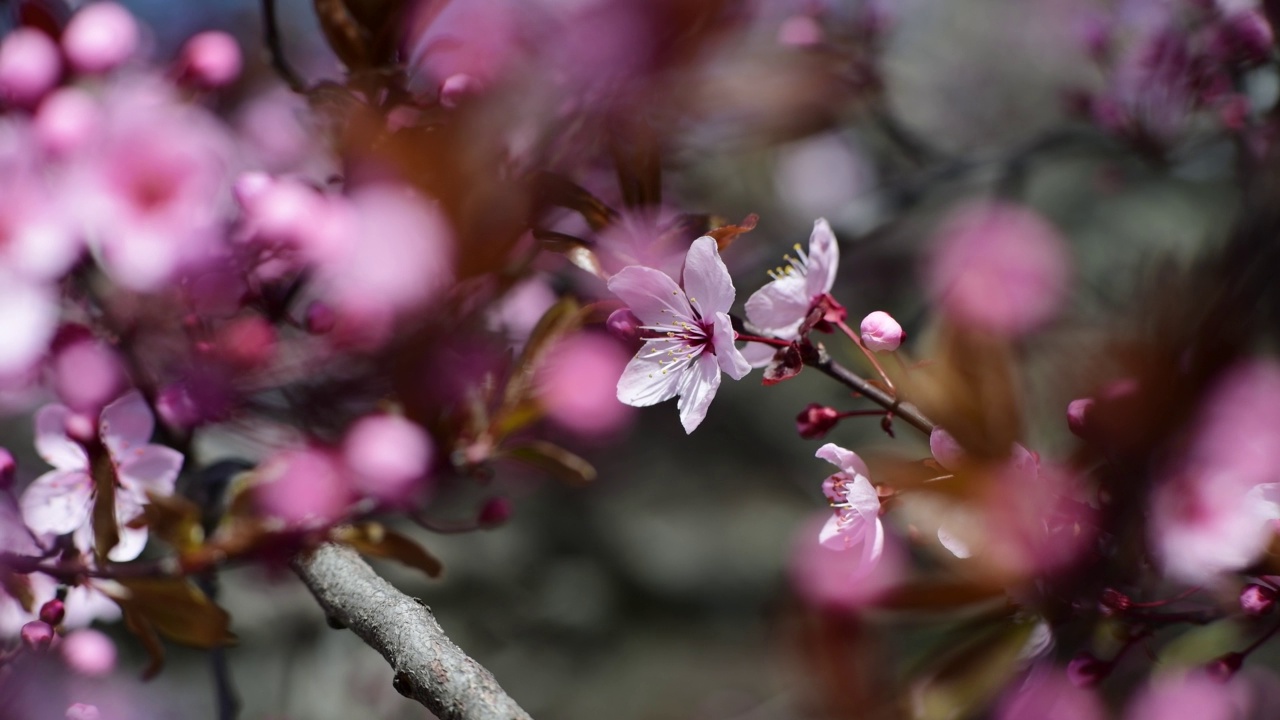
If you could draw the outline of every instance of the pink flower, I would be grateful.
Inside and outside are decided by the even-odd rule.
[[[751,367],[734,345],[735,333],[727,313],[734,300],[735,290],[729,273],[718,252],[715,240],[704,236],[694,241],[687,254],[683,274],[683,288],[663,272],[645,266],[628,266],[608,280],[608,288],[621,298],[645,325],[644,346],[627,365],[617,385],[617,397],[623,403],[638,407],[653,405],[679,396],[678,408],[683,428],[690,433],[702,422],[719,385],[722,370],[736,380],[746,376]]]
[[[355,422],[348,430],[342,444],[343,460],[355,475],[354,484],[357,489],[382,501],[397,502],[405,500],[423,481],[430,467],[435,451],[433,442],[421,426],[401,416],[385,414],[368,415]]]
[[[829,292],[835,280],[839,259],[838,245],[830,226],[824,218],[815,221],[807,255],[798,244],[794,247],[798,257],[784,256],[789,264],[771,273],[774,279],[751,296],[744,305],[748,320],[766,334],[787,340],[797,338],[801,326],[812,310]],[[772,359],[775,349],[762,344],[749,343],[744,352],[753,367],[766,365]]]
[[[61,41],[68,60],[77,71],[88,73],[102,73],[113,69],[128,60],[137,49],[140,34],[137,21],[127,9],[114,2],[94,2],[87,5],[73,16],[63,33]]]
[[[61,70],[61,62],[56,45],[45,32],[29,28],[18,28],[6,36],[0,46],[0,101],[24,107],[34,105],[57,84]]]
[[[800,527],[791,559],[790,572],[799,594],[808,601],[816,605],[833,609],[852,610],[873,603],[901,582],[905,574],[905,562],[902,551],[889,542],[885,542],[884,551],[878,561],[871,565],[864,564],[856,554],[812,541],[824,519],[815,518]]]
[[[885,351],[892,352],[900,346],[904,336],[903,330],[897,321],[887,313],[880,311],[874,311],[865,317],[861,323],[860,328],[861,337],[865,346],[872,351]]]
[[[206,31],[191,37],[183,46],[178,63],[178,73],[180,81],[201,89],[216,89],[229,85],[235,81],[239,75],[242,67],[242,58],[240,48],[234,37],[222,31]]]
[[[263,479],[256,496],[264,512],[292,526],[322,525],[335,521],[341,517],[351,499],[351,494],[342,465],[334,454],[319,448],[304,447],[280,452],[262,464],[260,474]]]
[[[135,559],[147,541],[147,528],[133,529],[124,526],[141,513],[148,491],[163,495],[171,494],[184,457],[172,448],[147,443],[154,429],[154,418],[146,402],[138,391],[132,391],[103,408],[98,425],[98,435],[110,461],[115,481],[115,512],[119,530],[119,542],[108,554],[109,559],[120,562]],[[22,494],[20,503],[25,523],[35,532],[42,535],[72,534],[76,546],[86,552],[93,548],[92,510],[96,493],[89,451],[68,434],[67,425],[73,418],[72,410],[60,405],[42,407],[36,414],[36,451],[55,469],[37,478]]]
[[[857,565],[869,571],[881,557],[884,547],[884,528],[879,518],[880,502],[876,491],[868,479],[869,473],[865,464],[855,453],[828,442],[817,451],[816,456],[835,465],[840,470],[823,481],[823,488],[835,511],[820,532],[819,542],[829,549],[845,551],[857,548],[861,553]]]
[[[1072,683],[1062,669],[1049,665],[1039,665],[1034,667],[1016,689],[1011,688],[999,704],[996,717],[1000,720],[1022,720],[1035,717],[1044,720],[1104,720],[1107,716],[1103,703],[1094,691],[1078,687]]]
[[[57,300],[51,288],[12,273],[0,265],[0,376],[14,375],[29,369],[45,352],[55,333],[59,311]]]
[[[80,674],[89,677],[99,677],[110,674],[116,664],[117,650],[113,641],[105,634],[97,630],[85,628],[73,631],[66,635],[59,648],[64,660],[71,669]]]
[[[540,402],[550,419],[562,426],[584,437],[597,438],[608,436],[625,426],[634,411],[616,401],[614,384],[627,363],[629,352],[611,337],[595,333],[579,333],[560,341],[537,372]]]
[[[1203,673],[1194,673],[1183,676],[1168,674],[1156,677],[1135,695],[1125,715],[1128,720],[1169,720],[1173,719],[1218,720],[1232,720],[1246,716],[1248,702],[1246,686],[1236,683],[1223,683]]]

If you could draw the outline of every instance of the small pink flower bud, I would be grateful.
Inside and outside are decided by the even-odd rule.
[[[513,507],[510,501],[503,497],[493,497],[486,500],[481,508],[478,517],[478,522],[482,527],[491,528],[505,524],[513,513]]]
[[[1249,65],[1256,65],[1265,62],[1270,55],[1274,42],[1273,30],[1265,17],[1258,10],[1250,9],[1235,13],[1226,18],[1218,28],[1218,32],[1210,46],[1210,50],[1219,61]]]
[[[1205,666],[1205,671],[1209,677],[1225,683],[1229,679],[1239,670],[1243,663],[1244,657],[1240,652],[1230,652],[1212,661]]]
[[[103,1],[90,3],[74,14],[63,33],[61,41],[65,53],[70,63],[77,71],[85,73],[105,73],[119,66],[131,57],[138,47],[140,31],[136,20],[126,8],[114,2]]]
[[[1076,687],[1085,688],[1094,686],[1109,675],[1114,666],[1112,662],[1100,660],[1089,652],[1081,651],[1067,664],[1067,677]]]
[[[61,156],[69,155],[85,145],[97,129],[101,118],[99,106],[91,95],[78,87],[64,87],[55,91],[42,101],[34,116],[32,126],[36,139],[44,151],[52,155]]]
[[[1247,615],[1258,616],[1270,613],[1274,609],[1277,593],[1273,588],[1254,583],[1249,583],[1243,589],[1240,596],[1240,603],[1243,610]]]
[[[1077,436],[1082,438],[1085,437],[1088,416],[1089,412],[1095,404],[1095,400],[1091,398],[1080,398],[1070,402],[1067,408],[1067,420],[1070,431]]]
[[[439,92],[440,104],[447,108],[454,108],[464,102],[467,97],[475,94],[479,89],[479,83],[471,76],[464,74],[456,74],[444,79]]]
[[[84,413],[77,412],[67,416],[64,421],[64,426],[69,437],[81,443],[93,442],[97,436],[97,429],[94,417]]]
[[[100,712],[95,705],[80,703],[76,703],[68,707],[65,716],[66,720],[100,720],[101,717]]]
[[[63,602],[55,598],[48,601],[42,605],[39,611],[39,619],[43,622],[55,627],[60,624],[65,616],[65,606]]]
[[[606,321],[606,326],[610,332],[619,339],[630,344],[638,343],[641,338],[641,329],[642,323],[629,308],[620,308],[612,313]]]
[[[866,316],[862,321],[860,328],[862,339],[865,346],[872,351],[895,351],[900,345],[904,336],[901,326],[888,314],[882,311],[875,311]]]
[[[307,307],[305,320],[306,328],[309,333],[320,335],[330,332],[335,326],[337,322],[337,314],[331,306],[321,301],[314,301]]]
[[[1100,605],[1106,614],[1122,613],[1128,611],[1132,606],[1132,600],[1126,595],[1112,588],[1108,588],[1103,591],[1100,601]]]
[[[217,346],[221,357],[233,368],[246,371],[261,369],[269,365],[275,355],[277,346],[277,335],[274,327],[265,319],[256,315],[250,315],[230,321],[217,332]]]
[[[117,659],[117,651],[116,646],[109,636],[99,631],[87,628],[73,631],[66,636],[60,644],[60,650],[67,665],[78,674],[88,677],[100,677],[110,674],[115,667]]]
[[[75,411],[93,415],[109,402],[119,396],[127,380],[123,363],[112,348],[97,340],[89,339],[69,343],[56,351],[50,364],[53,389],[63,403]]]
[[[810,403],[796,418],[797,433],[804,439],[817,439],[822,437],[834,427],[839,421],[839,413],[835,409],[815,403]]]
[[[205,90],[211,90],[228,86],[238,78],[242,68],[242,56],[240,48],[234,37],[223,31],[206,31],[193,36],[183,46],[178,63],[178,81]]]
[[[52,643],[55,635],[53,627],[46,622],[39,620],[29,622],[22,626],[20,633],[23,643],[31,650],[41,652],[47,649]]]
[[[368,415],[355,422],[347,432],[342,444],[342,456],[345,463],[354,473],[354,486],[363,493],[387,502],[402,502],[417,489],[425,478],[434,457],[434,443],[421,426],[401,416],[385,414]]]
[[[52,39],[42,31],[23,27],[12,31],[0,44],[0,100],[8,104],[24,107],[35,106],[57,83],[61,73],[61,62],[56,45]]]
[[[12,488],[16,474],[16,460],[7,449],[0,447],[0,491],[7,490]]]

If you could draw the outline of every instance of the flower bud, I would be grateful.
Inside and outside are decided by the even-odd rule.
[[[55,598],[45,603],[41,607],[39,611],[39,619],[43,622],[55,627],[60,624],[65,616],[65,606],[63,602]]]
[[[61,63],[56,44],[43,32],[30,28],[19,28],[8,34],[0,45],[0,101],[17,106],[28,107],[34,106],[57,84],[61,71]]]
[[[77,87],[63,87],[54,91],[42,101],[34,116],[32,126],[36,140],[44,151],[56,156],[67,156],[86,144],[99,127],[101,112],[96,100],[86,91]]]
[[[486,500],[480,511],[477,519],[480,526],[487,528],[497,527],[506,523],[513,513],[513,507],[510,501],[503,497],[493,497]]]
[[[1102,593],[1100,600],[1100,606],[1105,614],[1123,613],[1132,608],[1132,600],[1124,594],[1112,588],[1107,588]]]
[[[642,323],[629,308],[620,308],[612,313],[606,321],[606,328],[617,338],[629,344],[638,343],[641,339],[641,329]]]
[[[1274,607],[1277,593],[1273,588],[1255,583],[1250,583],[1243,588],[1240,595],[1240,604],[1243,611],[1247,614],[1253,616],[1260,616],[1270,613]]]
[[[232,84],[238,77],[242,68],[242,57],[240,48],[234,37],[222,31],[206,31],[193,36],[183,45],[178,66],[178,78],[180,82],[205,90],[218,89]]]
[[[820,439],[839,422],[840,417],[837,410],[815,403],[811,403],[796,416],[797,433],[803,438],[808,439]]]
[[[882,311],[875,311],[866,316],[862,321],[860,328],[862,339],[865,346],[872,351],[895,351],[900,345],[904,336],[901,326],[888,314]]]
[[[12,488],[16,474],[16,461],[12,455],[7,449],[0,447],[0,491],[7,490]]]
[[[307,332],[318,335],[325,334],[333,330],[337,321],[337,315],[332,306],[320,301],[310,303],[306,311],[305,323]]]
[[[1260,64],[1268,59],[1274,42],[1273,31],[1266,18],[1257,10],[1243,10],[1224,19],[1210,45],[1210,51],[1220,62],[1237,63],[1249,66]]]
[[[479,87],[478,81],[466,74],[455,74],[445,79],[441,86],[439,93],[440,103],[444,108],[454,108],[461,104],[468,96],[475,94]]]
[[[1205,671],[1210,677],[1218,680],[1224,682],[1230,679],[1240,668],[1245,656],[1238,652],[1229,652],[1212,661],[1205,666]]]
[[[53,628],[50,624],[41,620],[34,620],[22,626],[20,633],[22,641],[29,649],[39,652],[46,650],[52,644],[55,634]]]
[[[1067,665],[1067,675],[1069,679],[1076,687],[1085,688],[1094,686],[1107,677],[1113,669],[1114,663],[1107,661],[1103,661],[1086,651],[1081,651]]]
[[[1079,398],[1070,402],[1067,408],[1067,420],[1070,431],[1075,435],[1084,439],[1086,430],[1088,414],[1094,405],[1096,400],[1090,398]]]
[[[70,63],[77,71],[85,73],[105,73],[119,66],[132,56],[138,47],[140,34],[137,21],[127,9],[115,2],[95,2],[87,5],[73,15],[63,33],[61,40],[64,52]]]

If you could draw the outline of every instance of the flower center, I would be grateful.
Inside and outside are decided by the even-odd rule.
[[[711,340],[712,334],[712,326],[701,319],[695,308],[695,317],[684,319],[676,317],[665,323],[639,327],[645,334],[644,340],[645,344],[638,356],[648,359],[657,359],[663,375],[680,370],[695,360],[705,350],[715,354],[715,349]],[[696,306],[696,299],[689,298],[691,305]],[[665,309],[664,313],[675,314]]]
[[[791,276],[803,278],[807,273],[809,265],[809,257],[798,243],[792,247],[798,255],[794,258],[789,254],[784,254],[783,259],[785,264],[766,272],[774,280],[780,280]]]

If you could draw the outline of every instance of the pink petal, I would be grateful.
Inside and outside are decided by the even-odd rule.
[[[745,310],[749,321],[766,332],[784,338],[791,338],[795,336],[800,324],[808,313],[811,303],[811,296],[807,292],[805,280],[797,275],[791,274],[772,281],[752,294],[745,304]]]
[[[735,333],[732,326],[732,322],[727,314],[720,312],[715,315],[712,341],[719,367],[734,380],[739,380],[750,372],[752,366],[734,344]]]
[[[838,245],[830,225],[825,219],[817,219],[809,241],[809,252],[808,267],[805,279],[806,300],[810,300],[814,297],[829,292],[834,284],[838,267],[839,257]]]
[[[49,405],[41,408],[35,415],[35,447],[41,458],[59,470],[88,470],[87,454],[83,447],[68,436],[66,429],[66,421],[72,414],[68,408],[60,405]]]
[[[145,497],[144,492],[148,490],[161,495],[169,495],[173,493],[175,481],[179,473],[184,460],[183,455],[176,450],[163,446],[151,444],[126,451],[122,456],[116,456],[120,480],[122,484],[137,492],[140,497]]]
[[[617,384],[617,397],[620,402],[636,407],[646,407],[668,400],[676,396],[679,391],[682,372],[664,372],[664,367],[660,365],[657,358],[649,359],[638,355],[628,363]]]
[[[819,543],[829,549],[842,551],[850,549],[861,542],[867,528],[865,521],[858,515],[849,511],[841,509],[832,514],[822,529],[819,535]]]
[[[752,343],[748,342],[740,351],[740,354],[752,368],[758,368],[766,366],[771,362],[778,349],[761,343]]]
[[[817,458],[825,460],[836,466],[843,472],[866,477],[870,474],[868,468],[857,454],[833,443],[826,443],[814,454]]]
[[[880,508],[880,500],[874,487],[864,475],[856,474],[851,480],[847,480],[845,484],[845,496],[850,508],[856,512],[867,522],[874,522],[878,519]]]
[[[714,314],[727,312],[734,302],[735,292],[731,277],[719,253],[714,239],[704,236],[694,241],[687,254],[683,273],[684,288],[691,304],[697,308],[702,319],[710,319]]]
[[[113,457],[119,464],[128,457],[130,450],[139,448],[147,444],[154,430],[154,418],[146,401],[138,391],[134,390],[119,398],[104,408],[101,414],[99,428],[102,439]]]
[[[668,324],[676,320],[693,321],[694,315],[685,292],[667,275],[655,269],[641,266],[627,266],[607,281],[609,290],[623,300],[637,317],[647,325]]]
[[[695,362],[684,371],[679,391],[680,397],[677,407],[679,411],[681,422],[687,434],[692,433],[704,419],[720,383],[720,369],[714,356],[703,353]]]
[[[954,437],[938,426],[932,432],[930,436],[930,450],[935,460],[947,470],[954,471],[964,463],[966,454],[962,447]]]
[[[0,375],[11,374],[26,370],[45,352],[55,332],[59,313],[56,298],[49,288],[13,274],[5,270],[0,270],[0,336],[5,339],[0,345]]]
[[[87,524],[92,506],[93,484],[88,474],[82,471],[65,471],[55,470],[42,475],[26,488],[19,501],[24,521],[29,528],[38,534],[60,535],[71,532]]]

